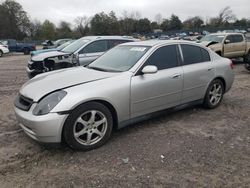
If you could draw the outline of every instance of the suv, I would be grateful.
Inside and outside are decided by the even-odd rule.
[[[28,63],[26,70],[29,78],[31,78],[41,73],[70,67],[82,65],[86,65],[92,62],[108,50],[119,44],[128,42],[139,41],[133,38],[120,36],[87,36],[89,37],[84,37],[77,40],[60,51],[53,51],[36,55],[36,56],[31,57],[31,59]]]
[[[244,35],[240,33],[215,33],[217,34],[213,34],[207,35],[200,40],[200,43],[211,49],[221,56],[229,58],[234,58],[243,57],[245,62],[249,59],[250,53],[250,42],[247,42],[247,41]]]

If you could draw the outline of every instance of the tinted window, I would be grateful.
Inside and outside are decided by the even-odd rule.
[[[198,63],[203,62],[203,56],[202,58],[201,48],[196,46],[183,44],[181,46],[184,60],[183,64],[186,65]]]
[[[156,50],[148,59],[145,64],[145,66],[148,65],[153,65],[157,66],[158,70],[160,70],[174,67],[178,66],[177,50],[176,45],[170,45],[168,46],[162,47]]]
[[[206,62],[210,61],[210,56],[207,50],[206,50],[202,48],[200,48],[201,50],[203,61],[204,62]]]
[[[128,42],[132,42],[128,40],[109,40],[109,49],[114,47],[120,44]]]
[[[97,41],[93,42],[87,46],[82,50],[81,51],[80,53],[94,53],[103,52],[107,51],[108,47],[107,46],[107,41],[105,40],[99,40],[101,41]]]
[[[242,35],[234,35],[234,41],[235,43],[240,42],[244,41],[243,40],[243,39]]]

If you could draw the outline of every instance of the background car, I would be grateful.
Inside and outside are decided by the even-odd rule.
[[[8,46],[3,44],[3,43],[0,42],[0,57],[4,56],[2,55],[8,53],[9,53],[9,51]]]
[[[31,59],[28,63],[26,70],[29,78],[36,76],[38,74],[59,69],[72,67],[73,66],[85,65],[90,63],[96,59],[108,50],[121,43],[137,41],[138,40],[130,37],[116,36],[87,36],[89,37],[84,37],[75,41],[60,51],[52,51],[34,56]]]
[[[112,49],[87,66],[55,71],[37,76],[25,84],[21,89],[19,95],[16,99],[15,104],[15,113],[24,131],[32,138],[41,142],[53,143],[57,143],[63,140],[71,147],[75,149],[88,150],[96,148],[104,144],[109,138],[113,129],[123,127],[134,121],[151,114],[166,109],[189,104],[202,104],[207,108],[213,109],[219,106],[225,93],[231,88],[234,80],[234,74],[231,60],[219,56],[215,53],[207,48],[192,42],[178,41],[165,41],[156,40],[150,41],[128,43],[122,44]]]
[[[46,40],[46,41],[42,43],[43,47],[43,49],[47,49],[56,48],[65,43],[73,39],[59,39],[54,42],[50,40]]]
[[[5,45],[7,45],[10,52],[21,52],[25,54],[26,55],[30,54],[30,52],[36,50],[36,45],[32,43],[20,43],[18,42],[14,39],[4,39],[6,40],[1,40],[1,42]]]
[[[45,49],[33,51],[30,53],[31,55],[32,56],[47,52],[56,51],[60,51],[70,44],[76,40],[71,40],[67,42],[66,42],[63,44],[57,47],[58,48]]]

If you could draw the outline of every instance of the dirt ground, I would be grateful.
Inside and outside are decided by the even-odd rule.
[[[106,187],[110,188],[131,187],[250,187],[250,74],[240,64],[235,66],[236,79],[232,89],[226,94],[220,107],[214,110],[206,110],[199,106],[193,107],[169,114],[165,113],[158,117],[125,128],[114,133],[113,137],[107,144],[100,148],[89,152],[75,152],[67,147],[46,147],[39,144],[30,139],[20,130],[13,111],[13,101],[20,87],[27,79],[25,69],[29,56],[16,55],[0,58],[0,187]]]

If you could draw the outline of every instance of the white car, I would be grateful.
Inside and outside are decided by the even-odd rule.
[[[8,47],[4,45],[1,43],[0,44],[0,57],[4,56],[2,55],[8,53],[9,53],[9,51]]]

